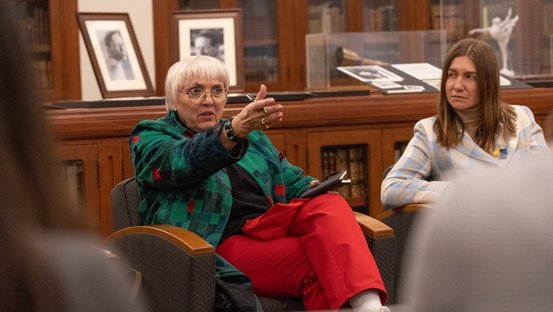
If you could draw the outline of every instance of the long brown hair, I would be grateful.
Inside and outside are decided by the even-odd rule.
[[[15,12],[12,1],[0,0],[0,145],[2,150],[0,154],[0,251],[0,311],[64,311],[63,296],[55,276],[50,270],[45,260],[37,248],[37,239],[46,230],[76,228],[80,227],[65,197],[66,191],[60,164],[55,159],[52,149],[52,136],[46,122],[43,109],[37,99],[39,94],[30,67],[29,57],[24,51],[28,51],[24,44],[24,35],[15,16],[9,12]]]
[[[449,69],[453,60],[461,56],[466,56],[474,62],[477,73],[476,78],[481,100],[478,110],[476,123],[475,142],[486,151],[491,152],[494,147],[495,136],[499,128],[503,125],[502,135],[506,140],[516,133],[516,114],[513,108],[501,101],[499,75],[499,69],[494,51],[486,42],[470,38],[459,41],[449,50],[442,67],[442,75],[438,119],[434,126],[440,144],[448,148],[456,145],[461,141],[464,129],[464,124],[448,102],[446,95],[446,84]]]

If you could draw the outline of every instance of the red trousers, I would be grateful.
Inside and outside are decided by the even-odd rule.
[[[235,266],[251,280],[255,293],[260,296],[285,298],[292,297],[302,297],[306,310],[335,309],[342,308],[353,295],[365,290],[374,289],[379,291],[382,303],[386,301],[386,291],[375,262],[360,228],[347,202],[339,194],[324,194],[311,199],[294,199],[290,204],[276,204],[260,217],[248,221],[242,229],[245,235],[233,235],[217,247],[216,252]]]

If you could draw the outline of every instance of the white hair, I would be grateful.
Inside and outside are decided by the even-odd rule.
[[[178,97],[178,93],[184,86],[200,80],[218,80],[224,83],[224,88],[228,89],[230,82],[229,74],[227,69],[223,63],[217,59],[213,57],[202,55],[197,55],[199,56],[188,57],[181,60],[172,65],[169,69],[166,77],[165,88],[166,105],[167,111],[171,110],[177,102]]]

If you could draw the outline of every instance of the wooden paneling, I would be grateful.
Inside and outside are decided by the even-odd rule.
[[[154,0],[152,5],[154,37],[155,67],[156,94],[160,96],[164,95],[165,78],[167,71],[173,62],[171,55],[171,53],[175,48],[176,43],[172,39],[171,27],[172,19],[172,12],[179,9],[179,0]]]
[[[383,169],[395,163],[396,159],[396,154],[395,147],[396,143],[400,143],[407,142],[413,137],[413,130],[414,122],[406,123],[404,127],[396,127],[384,129],[382,131],[382,153]]]
[[[73,194],[67,194],[71,197],[75,196],[79,200],[78,205],[75,209],[80,209],[83,216],[88,216],[88,220],[91,225],[101,233],[108,234],[112,228],[107,229],[103,226],[111,226],[111,219],[106,225],[105,210],[101,209],[100,200],[100,194],[98,170],[98,144],[94,142],[78,141],[66,141],[57,150],[60,155],[60,160],[67,163],[70,167],[72,162],[76,162],[74,165],[81,168],[77,170],[68,170],[69,180],[76,184],[70,186],[69,191]],[[111,218],[111,210],[109,210],[110,216]]]

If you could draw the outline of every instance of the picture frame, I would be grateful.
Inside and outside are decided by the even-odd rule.
[[[242,25],[241,9],[221,9],[219,10],[210,10],[176,11],[172,13],[173,18],[172,27],[173,39],[172,58],[174,63],[183,58],[200,54],[209,55],[220,59],[225,65],[229,72],[230,80],[229,89],[234,92],[243,92],[245,88],[245,81],[243,67],[243,48]]]
[[[130,97],[146,97],[156,95],[152,84],[133,28],[128,13],[88,13],[78,12],[77,17],[82,36],[103,98]]]

